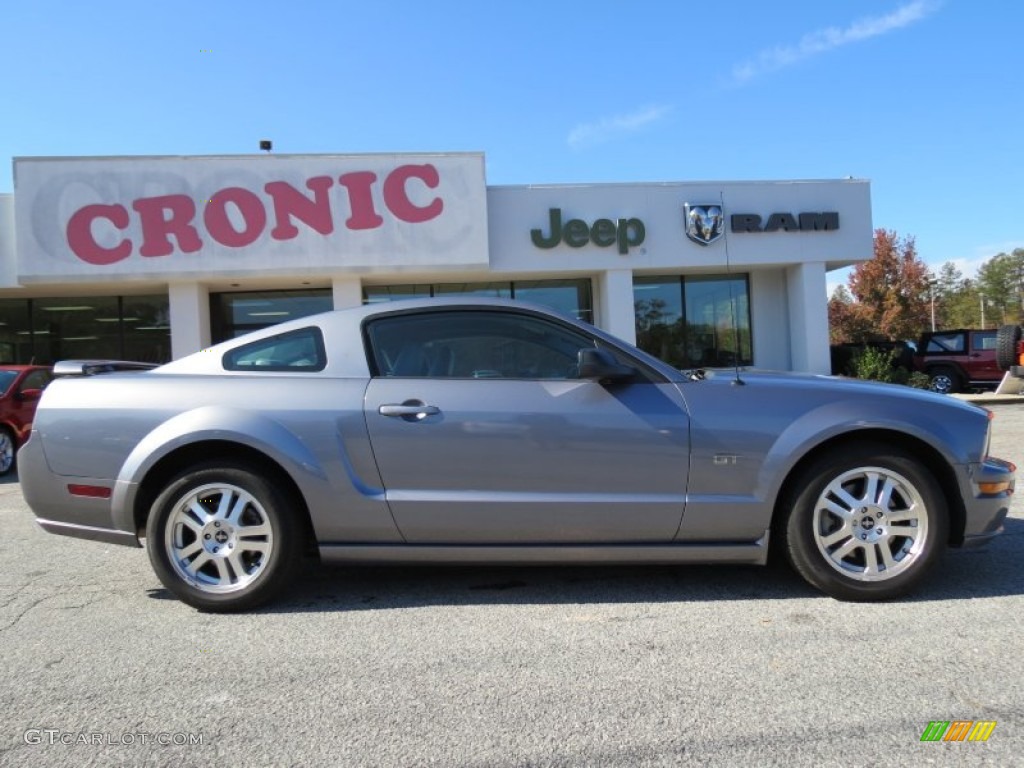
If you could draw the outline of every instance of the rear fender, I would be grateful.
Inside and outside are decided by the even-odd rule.
[[[162,459],[179,448],[210,440],[236,442],[263,453],[283,467],[302,489],[304,480],[313,479],[328,482],[324,469],[302,441],[279,422],[254,412],[220,406],[206,406],[180,414],[161,424],[142,439],[131,452],[122,467],[112,494],[112,511],[115,528],[128,531],[134,530],[134,504],[140,486],[149,471]]]

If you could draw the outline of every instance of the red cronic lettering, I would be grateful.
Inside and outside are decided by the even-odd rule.
[[[299,231],[292,222],[292,217],[297,218],[321,234],[327,235],[333,232],[333,223],[331,215],[330,200],[327,194],[328,189],[333,185],[333,179],[328,176],[317,176],[306,181],[306,186],[315,193],[315,200],[310,200],[307,196],[287,182],[269,182],[263,188],[270,195],[273,201],[276,225],[269,234],[276,240],[286,240],[295,238]]]
[[[350,229],[356,230],[377,228],[383,223],[383,219],[375,212],[371,188],[377,177],[374,172],[364,171],[345,174],[339,177],[339,183],[347,188],[349,196],[351,215],[346,221],[346,226]]]
[[[123,230],[129,226],[129,213],[123,205],[111,205],[93,204],[85,206],[77,211],[70,217],[66,229],[67,241],[72,251],[82,260],[88,263],[100,266],[112,264],[127,258],[132,251],[132,242],[126,238],[113,248],[104,248],[95,241],[92,232],[93,221],[98,218],[106,218],[117,228]]]
[[[431,163],[422,165],[406,165],[398,167],[388,175],[383,184],[383,194],[385,203],[390,211],[399,219],[411,223],[420,223],[437,217],[443,211],[443,201],[436,196],[427,206],[418,206],[410,201],[406,189],[406,182],[411,178],[421,179],[428,188],[435,189],[439,183],[439,175],[437,170]]]
[[[139,250],[140,254],[145,257],[165,256],[171,254],[174,249],[168,236],[173,234],[177,239],[179,250],[190,254],[201,249],[203,244],[191,222],[195,214],[195,203],[185,195],[176,194],[156,197],[139,199],[133,202],[132,206],[138,213],[141,220],[143,243]],[[165,217],[164,210],[169,212],[169,217]]]
[[[266,226],[266,213],[262,203],[255,193],[239,187],[230,187],[218,191],[204,207],[203,220],[210,235],[220,244],[231,247],[243,247],[251,244],[259,238]],[[241,214],[245,227],[240,231],[236,230],[228,216],[226,207],[228,203],[233,203]]]

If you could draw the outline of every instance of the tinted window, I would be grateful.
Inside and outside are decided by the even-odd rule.
[[[974,348],[980,350],[996,350],[996,341],[997,335],[995,331],[987,331],[974,334]]]
[[[371,321],[367,326],[370,356],[376,375],[402,377],[459,378],[567,379],[576,377],[577,353],[582,348],[595,346],[594,340],[566,326],[518,313],[458,311],[396,315]]]
[[[704,276],[635,276],[633,285],[637,346],[677,368],[752,365],[751,318],[747,275],[708,275]]]
[[[49,371],[45,370],[37,370],[29,373],[22,382],[20,386],[20,390],[33,389],[44,389],[48,384],[52,377]]]
[[[216,343],[287,321],[294,320],[333,309],[333,298],[329,289],[311,289],[307,290],[216,293],[210,295],[212,341]]]
[[[18,375],[16,371],[8,371],[0,371],[0,394],[6,393]]]
[[[326,366],[326,357],[322,337],[318,329],[310,327],[262,339],[245,345],[228,352],[224,355],[223,361],[224,369],[238,371],[320,371]]]
[[[415,297],[467,296],[511,298],[537,303],[591,323],[593,315],[591,281],[587,279],[557,279],[530,281],[506,281],[370,286],[364,286],[364,303],[373,303]]]
[[[962,353],[964,350],[964,334],[960,333],[954,333],[950,334],[940,334],[932,336],[927,345],[926,350],[927,353]]]

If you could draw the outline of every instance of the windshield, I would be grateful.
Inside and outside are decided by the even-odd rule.
[[[6,394],[9,389],[17,377],[18,373],[15,371],[0,371],[0,395]]]

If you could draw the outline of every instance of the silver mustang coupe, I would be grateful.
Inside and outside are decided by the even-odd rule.
[[[812,586],[841,600],[893,599],[917,585],[945,549],[984,542],[1001,531],[1014,485],[1014,466],[989,455],[990,413],[933,392],[826,377],[725,370],[681,372],[587,324],[518,301],[433,299],[365,306],[296,320],[238,338],[146,372],[120,372],[121,364],[99,361],[66,362],[41,398],[31,435],[18,457],[23,493],[43,529],[56,533],[146,548],[164,586],[191,606],[212,612],[250,608],[282,592],[306,555],[347,563],[763,563],[774,546]]]

